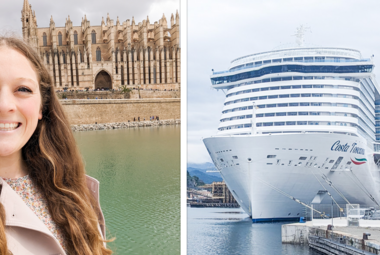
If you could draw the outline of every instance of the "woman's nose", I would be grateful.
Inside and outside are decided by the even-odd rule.
[[[14,96],[9,89],[5,88],[0,88],[0,114],[5,114],[7,113],[14,112],[16,108],[16,105]]]

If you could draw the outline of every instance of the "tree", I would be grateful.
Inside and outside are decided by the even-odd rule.
[[[130,93],[132,93],[132,90],[131,89],[126,86],[128,85],[121,85],[120,87],[121,93],[125,94],[124,95],[124,98],[130,98]]]

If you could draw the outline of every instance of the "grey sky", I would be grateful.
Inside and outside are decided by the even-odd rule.
[[[106,19],[108,13],[115,23],[118,15],[121,22],[130,19],[134,16],[136,23],[140,22],[148,16],[151,23],[159,20],[164,13],[170,27],[170,17],[173,12],[174,16],[177,9],[179,12],[179,0],[109,0],[105,1],[95,0],[68,0],[62,1],[40,0],[28,0],[36,14],[38,27],[48,27],[52,14],[56,27],[63,27],[69,14],[74,26],[80,26],[82,18],[86,13],[87,19],[91,21],[91,25],[100,25],[103,16]],[[14,0],[10,1],[4,0],[0,0],[0,31],[15,31],[21,35],[21,12],[24,0]]]
[[[272,50],[281,44],[295,42],[295,36],[296,28],[302,24],[311,28],[311,32],[306,33],[305,41],[318,46],[351,48],[361,51],[363,58],[369,58],[374,53],[375,66],[380,63],[380,14],[380,1],[376,0],[276,0],[221,0],[215,1],[189,0],[188,5],[188,162],[202,162],[211,161],[201,139],[216,133],[225,97],[223,92],[210,89],[211,84],[210,79],[211,69],[217,71],[228,70],[231,60],[245,55]],[[375,68],[375,74],[380,78],[380,67]]]

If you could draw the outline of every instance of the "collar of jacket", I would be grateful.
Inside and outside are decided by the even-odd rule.
[[[4,207],[6,218],[5,224],[8,230],[16,227],[38,232],[44,235],[49,242],[50,244],[55,243],[55,250],[60,252],[56,254],[66,254],[58,241],[46,226],[36,215],[25,203],[22,199],[1,177],[0,180],[0,185],[3,187],[1,188],[0,201]],[[16,238],[10,236],[7,232],[7,238]],[[12,250],[13,246],[8,248]],[[41,243],[36,245],[42,245]]]
[[[32,231],[36,231],[40,233],[45,237],[44,239],[49,241],[51,248],[57,252],[52,254],[66,254],[58,241],[46,226],[26,204],[18,194],[0,177],[0,201],[4,207],[6,218],[5,226],[9,229],[13,228],[20,229],[20,228]],[[100,210],[98,217],[99,223],[98,228],[104,239],[105,237],[105,223],[103,214],[100,208],[99,197],[99,182],[94,178],[87,176],[86,177],[87,186],[97,202]],[[7,238],[15,238],[7,233]],[[12,247],[8,248],[12,251]],[[40,243],[35,245],[42,245]],[[17,232],[16,230],[11,232]],[[19,254],[25,254],[24,252]]]

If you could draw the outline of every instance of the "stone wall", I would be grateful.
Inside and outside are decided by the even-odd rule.
[[[141,99],[154,98],[180,98],[180,91],[178,90],[167,91],[163,90],[140,90],[140,93],[137,89],[133,89],[130,93],[125,94],[118,91],[113,92],[109,91],[103,91],[81,92],[70,91],[64,92],[56,92],[58,98],[63,99],[61,98],[74,99],[139,99],[139,96]]]
[[[151,116],[158,116],[160,120],[176,119],[180,119],[180,99],[140,99],[136,100],[130,99],[104,99],[100,100],[88,99],[80,99],[76,100],[60,100],[67,115],[72,125],[85,124],[106,123],[125,122],[137,120],[140,116],[140,121],[149,120]]]

